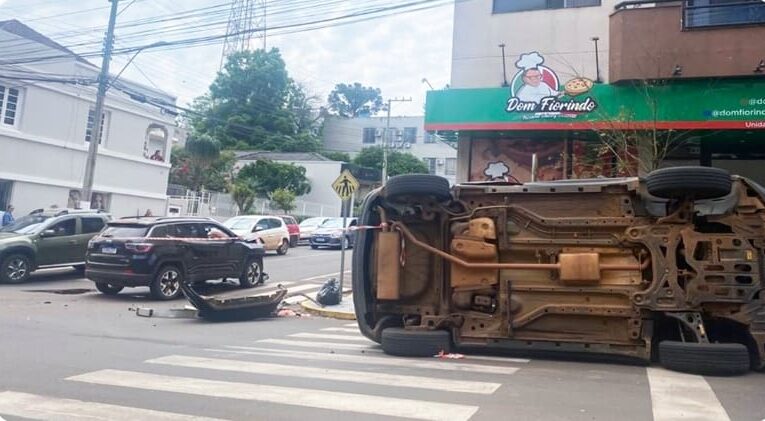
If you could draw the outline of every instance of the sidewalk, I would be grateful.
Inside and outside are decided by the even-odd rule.
[[[352,292],[346,292],[340,304],[331,306],[326,306],[322,307],[310,300],[305,300],[300,302],[300,306],[307,312],[319,316],[344,320],[355,320],[355,316]]]

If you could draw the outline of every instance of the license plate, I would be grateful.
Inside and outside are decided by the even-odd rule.
[[[103,254],[115,254],[117,253],[117,249],[114,247],[102,247],[101,251],[102,251]]]
[[[326,242],[326,239],[324,238],[315,238],[314,241],[317,242],[321,243]]]

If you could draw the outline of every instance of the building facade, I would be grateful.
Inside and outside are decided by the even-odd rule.
[[[765,184],[765,58],[760,40],[765,39],[765,3],[758,0],[730,1],[697,0],[617,2],[588,0],[480,0],[455,4],[454,44],[451,89],[428,92],[425,130],[451,130],[459,133],[458,182],[506,179],[522,181],[644,174],[657,167],[676,165],[704,165],[721,167]],[[502,56],[498,44],[505,44],[504,72]]]
[[[457,159],[457,151],[454,147],[434,134],[424,131],[424,117],[390,117],[390,130],[386,132],[387,122],[387,117],[366,117],[350,118],[330,117],[325,120],[323,131],[323,145],[326,150],[340,152],[345,152],[353,156],[366,147],[382,146],[387,143],[389,150],[393,150],[412,154],[426,163],[431,174],[439,175],[446,178],[453,184],[456,178]]]
[[[77,207],[86,200],[80,196],[89,144],[94,138],[95,79],[99,69],[77,55],[18,21],[3,21],[0,25],[0,149],[0,205],[13,204],[18,215],[43,207]],[[155,216],[166,213],[166,194],[170,164],[169,157],[173,140],[178,136],[173,107],[176,98],[161,91],[121,79],[114,82],[108,91],[101,129],[102,137],[95,170],[94,194],[90,199],[91,207],[106,210],[116,217],[143,214],[149,209]]]

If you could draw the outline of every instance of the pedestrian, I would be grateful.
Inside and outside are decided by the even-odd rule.
[[[14,222],[14,218],[12,212],[14,211],[14,207],[12,205],[8,205],[5,213],[3,214],[2,219],[0,226],[6,226],[11,224]]]

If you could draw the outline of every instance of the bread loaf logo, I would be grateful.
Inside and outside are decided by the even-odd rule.
[[[557,115],[564,114],[573,115],[591,112],[597,108],[597,104],[591,96],[583,96],[593,88],[593,82],[589,79],[581,77],[573,78],[561,86],[558,76],[553,70],[544,65],[544,57],[537,52],[526,53],[522,54],[515,65],[519,70],[514,76],[510,85],[510,97],[507,102],[506,111],[516,113],[544,113],[546,117],[552,113]]]

